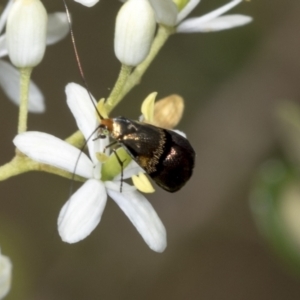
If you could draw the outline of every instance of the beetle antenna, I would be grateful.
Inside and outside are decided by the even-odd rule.
[[[101,120],[104,119],[101,115],[97,108],[97,107],[92,98],[90,90],[84,74],[83,68],[81,62],[78,51],[74,34],[71,18],[69,10],[67,5],[66,0],[63,0],[63,4],[64,4],[68,22],[69,26],[70,34],[74,52],[79,72],[83,83],[87,90],[91,101],[98,115]]]
[[[65,9],[69,26],[71,40],[72,42],[74,53],[78,68],[82,81],[88,92],[89,96],[90,99],[101,121],[102,120],[104,119],[101,115],[93,99],[85,77],[78,51],[72,24],[71,18],[68,6],[66,0],[63,0],[63,2]],[[94,134],[99,128],[98,126],[93,132],[86,140],[83,146],[82,145],[81,151],[75,163],[75,166],[74,171],[72,177],[72,183],[70,189],[70,196],[73,190],[73,184],[75,177],[75,172],[80,158],[82,153],[88,142]],[[114,153],[121,167],[121,179],[120,192],[122,192],[123,182],[123,171],[124,161],[122,161],[115,150],[112,150]],[[96,139],[99,138],[98,136]]]
[[[123,162],[118,155],[116,150],[114,149],[112,149],[113,152],[116,157],[116,160],[117,158],[119,165],[120,163],[121,170],[121,174],[120,189],[120,193],[122,193],[123,184],[124,178],[123,180],[124,176],[124,165],[125,159]]]
[[[74,189],[75,175],[76,170],[81,156],[83,152],[83,151],[87,144],[93,136],[98,129],[98,126],[87,138],[84,142],[84,143],[80,149],[80,152],[78,156],[77,157],[74,168],[74,172],[72,174],[70,187],[68,200],[69,199],[70,199]],[[68,202],[68,207],[70,204],[70,202]],[[66,208],[65,215],[67,211],[67,209]],[[61,222],[63,219],[64,218],[61,218]]]
[[[75,174],[79,161],[80,158],[83,152],[83,151],[87,145],[87,144],[93,136],[98,129],[98,127],[97,127],[84,142],[84,143],[80,149],[80,152],[76,160],[74,168],[74,172],[72,174],[70,190],[70,194],[69,199],[73,191],[73,184],[75,180]]]

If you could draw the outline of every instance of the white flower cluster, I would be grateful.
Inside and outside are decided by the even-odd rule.
[[[9,0],[0,17],[0,43],[0,58],[4,57],[9,54],[11,60],[16,67],[33,66],[40,62],[44,54],[46,44],[49,45],[56,43],[67,35],[69,28],[65,12],[58,12],[49,14],[47,19],[45,9],[39,0],[33,0],[29,1],[21,0]],[[0,85],[9,99],[18,105],[19,104],[20,84],[20,72],[14,67],[3,59],[0,59]],[[40,113],[45,111],[44,97],[39,88],[31,80],[29,92],[29,106],[28,108],[30,112]],[[6,32],[3,32],[6,24]]]
[[[68,143],[49,134],[40,132],[26,132],[27,110],[27,97],[25,101],[23,118],[25,126],[13,140],[18,150],[36,162],[68,172],[80,177],[85,181],[63,206],[58,217],[58,230],[62,240],[68,243],[75,243],[87,237],[99,223],[105,208],[108,196],[115,202],[131,221],[146,243],[154,251],[163,253],[167,244],[167,236],[165,227],[150,203],[140,191],[147,194],[154,191],[143,169],[125,153],[127,158],[119,159],[115,153],[110,153],[109,137],[98,139],[96,129],[100,126],[95,111],[97,104],[86,89],[74,83],[69,83],[66,87],[67,103],[87,143],[89,155],[84,154],[77,148]],[[176,33],[207,32],[222,30],[244,25],[252,21],[251,17],[237,14],[223,15],[244,0],[232,0],[227,4],[203,16],[187,19],[186,18],[201,0],[127,0],[122,6],[116,19],[114,46],[116,56],[122,64],[122,68],[126,77],[122,84],[133,74],[132,67],[141,66],[148,55],[148,64],[158,51],[159,47],[150,54],[160,32],[167,32],[166,36]],[[47,45],[53,44],[65,37],[69,30],[68,14],[59,12],[48,15],[40,0],[9,0],[0,17],[0,58],[8,55],[14,67],[4,60],[0,59],[0,85],[10,100],[18,104],[20,91],[20,70],[30,70],[41,62]],[[12,265],[8,257],[4,256],[0,253],[0,299],[6,296],[10,289]],[[28,110],[32,112],[43,112],[45,108],[43,94],[31,80],[29,87],[29,103]],[[161,101],[160,108],[161,117],[172,127],[179,122],[184,105],[177,99],[177,106],[182,108],[172,113],[168,110],[169,100]],[[146,122],[154,121],[154,104],[156,93],[151,93],[142,105],[142,120]],[[88,7],[95,5],[100,0],[74,0]],[[123,94],[117,96],[110,108],[114,107]],[[122,181],[132,177],[133,186]],[[124,169],[121,170],[120,161],[124,162]],[[126,86],[122,85],[120,89],[114,90],[119,92]],[[28,89],[23,93],[28,95]],[[107,116],[106,111],[102,115]]]
[[[199,3],[201,0],[190,0],[179,12],[174,2],[180,4],[180,0],[175,1],[169,0],[164,1],[160,0],[149,0],[155,10],[157,21],[158,23],[177,28],[176,32],[180,33],[207,32],[218,31],[244,25],[250,22],[252,19],[251,17],[238,14],[223,16],[226,12],[242,2],[244,0],[234,0],[223,6],[205,15],[184,20]]]
[[[123,183],[122,193],[120,190],[120,173],[107,180],[103,174],[103,162],[99,160],[98,153],[104,151],[109,142],[108,138],[104,139],[93,140],[90,136],[95,130],[99,124],[95,114],[95,110],[88,93],[84,88],[74,83],[69,83],[66,88],[67,102],[76,120],[78,127],[88,142],[89,157],[68,143],[48,134],[39,132],[25,132],[18,135],[14,140],[15,146],[23,153],[35,161],[53,166],[72,173],[76,164],[75,174],[85,178],[86,182],[82,186],[66,203],[59,214],[58,223],[58,229],[62,240],[71,243],[77,242],[88,236],[99,223],[107,201],[107,196],[111,197],[129,218],[150,248],[155,251],[162,252],[166,246],[166,231],[161,221],[152,206],[142,194],[133,186]],[[155,34],[156,24],[172,27],[174,32],[200,32],[221,30],[243,25],[251,21],[250,17],[239,15],[233,15],[221,16],[226,12],[241,2],[243,0],[234,0],[205,16],[184,20],[200,1],[198,0],[190,0],[179,10],[180,3],[169,0],[128,0],[122,6],[117,16],[115,34],[115,52],[118,59],[125,65],[136,66],[142,62],[148,54]],[[123,179],[134,176],[135,180],[144,172],[133,160],[124,170]],[[90,1],[76,1],[87,6],[91,6],[99,1]],[[9,48],[13,48],[14,40],[10,39]],[[40,0],[30,0],[35,2]],[[39,36],[38,32],[35,36]]]
[[[243,1],[244,0],[234,0],[223,6],[203,16],[184,20],[199,3],[201,0],[190,0],[180,11],[178,7],[183,1],[178,0],[173,2],[173,0],[127,0],[121,9],[117,17],[115,33],[115,52],[117,57],[123,64],[131,66],[136,66],[145,59],[149,52],[154,37],[155,23],[173,28],[176,33],[209,32],[218,31],[244,25],[250,22],[252,19],[251,17],[238,14],[228,15],[222,15]]]
[[[85,238],[93,231],[100,221],[107,201],[107,196],[111,197],[123,211],[134,225],[145,241],[151,249],[158,252],[162,252],[166,246],[166,231],[161,221],[150,203],[136,188],[123,182],[122,192],[120,192],[120,173],[111,180],[103,181],[101,171],[103,165],[97,158],[96,153],[103,151],[108,142],[108,138],[94,141],[90,138],[91,134],[99,124],[95,116],[95,109],[90,100],[88,92],[82,87],[74,83],[69,83],[66,88],[67,100],[68,105],[76,120],[78,127],[88,141],[88,146],[90,158],[79,150],[66,142],[46,133],[38,132],[26,132],[18,135],[14,140],[15,146],[22,152],[34,160],[42,163],[54,166],[72,173],[77,160],[79,158],[75,172],[75,174],[86,178],[86,182],[82,186],[66,203],[61,210],[58,219],[58,227],[59,233],[63,241],[70,243],[75,243]],[[137,175],[141,172],[145,172],[133,161],[124,169],[123,179],[129,178],[133,175]]]

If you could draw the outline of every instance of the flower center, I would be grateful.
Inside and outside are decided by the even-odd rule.
[[[114,179],[114,177],[121,173],[121,169],[123,168],[123,170],[126,168],[131,161],[132,160],[124,148],[121,147],[116,150],[116,154],[114,152],[110,155],[108,159],[103,163],[101,173],[101,179],[104,181],[109,181]],[[118,157],[123,164],[124,165],[122,167],[121,165],[119,161],[116,156],[117,155]]]

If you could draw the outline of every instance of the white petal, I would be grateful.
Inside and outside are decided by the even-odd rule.
[[[178,13],[177,20],[177,24],[181,22],[184,18],[186,18],[187,15],[199,4],[200,0],[190,0],[182,10]]]
[[[2,11],[0,19],[0,33],[2,32],[6,24],[8,14],[12,5],[14,1],[13,0],[9,0],[4,10]]]
[[[107,197],[106,190],[102,181],[91,179],[86,182],[83,185],[65,204],[61,210],[58,219],[58,231],[63,241],[70,243],[78,242],[88,236],[95,228],[99,223],[106,204]]]
[[[78,149],[60,139],[48,134],[40,132],[26,132],[16,136],[13,141],[13,142],[18,149],[32,159],[36,161],[56,167],[81,176],[87,178],[91,178],[93,175],[93,165],[90,159]],[[77,159],[78,162],[76,166]]]
[[[100,180],[101,178],[102,163],[97,162],[99,163],[94,164],[93,174],[93,178],[96,179]]]
[[[47,32],[46,41],[47,45],[50,45],[55,43],[62,39],[68,34],[69,30],[69,25],[66,13],[62,12],[55,12],[57,13],[48,14],[48,19]]]
[[[110,154],[110,147],[107,147],[109,144],[110,143],[109,136],[105,137],[107,138],[103,138],[99,139],[101,138],[97,139],[99,140],[99,146],[97,149],[95,146],[95,150],[98,151],[99,151],[100,148],[100,152],[104,153],[104,149],[105,151],[105,153],[108,157]]]
[[[121,193],[113,190],[107,189],[108,194],[118,205],[127,216],[136,228],[151,249],[157,252],[163,252],[165,249],[167,244],[166,239],[166,231],[164,226],[151,204],[148,201],[143,195],[136,191],[124,191]],[[128,186],[124,182],[124,187]]]
[[[105,181],[104,183],[107,189],[113,190],[119,193],[121,192],[121,182],[119,181]],[[136,191],[136,190],[135,186],[132,186],[127,184],[123,184],[122,187],[122,191],[126,192],[127,191]]]
[[[93,161],[95,161],[95,152],[101,152],[100,144],[105,143],[104,139],[100,140],[92,141],[96,136],[96,129],[99,125],[98,118],[97,120],[96,110],[92,103],[92,101],[96,104],[95,100],[91,95],[91,98],[89,94],[86,89],[79,85],[75,83],[70,83],[66,86],[65,90],[67,97],[67,103],[76,121],[78,127],[83,134],[86,140],[88,140],[88,146],[90,155]]]
[[[182,136],[186,138],[186,134],[183,132],[179,130],[171,130]]]
[[[200,32],[206,32],[219,31],[236,27],[244,25],[252,21],[252,18],[248,16],[240,15],[225,15],[204,23],[202,23],[201,19],[199,22],[199,18],[192,18],[185,21],[181,23],[178,27],[176,31],[180,33],[187,32],[185,33]]]
[[[0,57],[6,56],[8,54],[8,50],[6,44],[6,38],[5,34],[4,34],[0,36]]]
[[[205,23],[214,19],[218,17],[234,7],[235,6],[239,4],[239,3],[243,1],[244,0],[233,0],[227,4],[209,13],[204,15],[204,16],[198,18],[199,25],[201,23]]]
[[[66,86],[65,90],[67,97],[67,103],[77,123],[78,127],[83,134],[87,140],[98,125],[95,108],[92,103],[92,100],[96,104],[95,100],[91,95],[91,99],[89,94],[86,89],[78,84],[74,83],[70,83]]]
[[[15,104],[19,105],[20,83],[20,72],[7,62],[0,60],[0,85],[3,90],[9,99],[15,103]],[[41,113],[45,111],[44,97],[42,93],[38,87],[37,87],[33,81],[30,82],[29,98],[29,102],[28,111],[35,113]]]
[[[105,146],[108,146],[110,142],[109,137],[108,135],[106,138],[98,138],[95,140],[90,140],[88,143],[88,148],[91,159],[95,165],[99,163],[99,161],[97,157],[97,153],[105,153],[108,157],[110,152],[109,146],[108,148]]]
[[[11,285],[12,269],[12,265],[11,261],[8,257],[1,254],[1,250],[0,253],[0,299],[4,299],[4,298],[8,293],[10,291]]]
[[[156,19],[157,23],[173,27],[176,23],[176,22],[178,11],[176,4],[171,0],[149,0],[149,1],[155,12]]]
[[[99,0],[74,0],[74,1],[79,3],[85,6],[90,7],[94,6],[95,4],[99,2]]]

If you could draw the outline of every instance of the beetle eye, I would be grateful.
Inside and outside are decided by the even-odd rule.
[[[103,139],[106,138],[109,134],[109,130],[108,132],[107,126],[103,125],[102,123],[99,127],[97,135],[97,138],[95,139],[101,138],[99,139]]]

